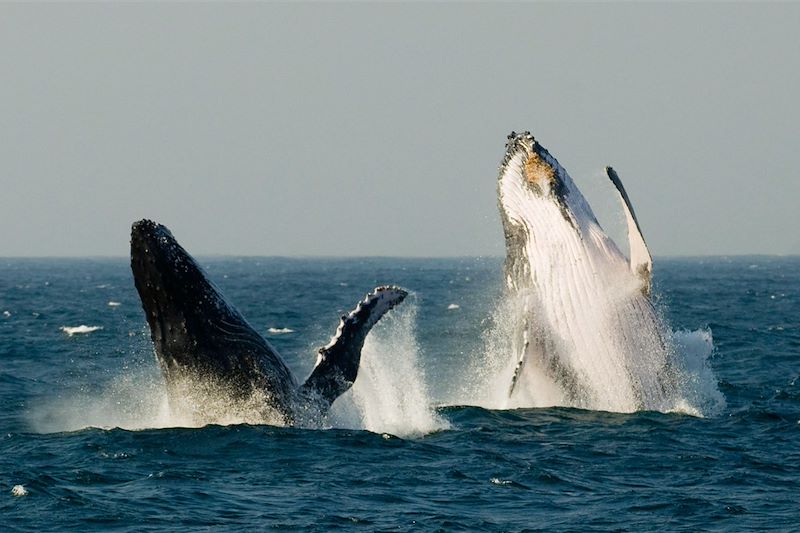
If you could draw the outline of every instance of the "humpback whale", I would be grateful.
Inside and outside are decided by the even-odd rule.
[[[605,171],[616,190],[626,216],[630,251],[628,260],[601,227],[588,203],[564,168],[529,132],[512,133],[508,137],[505,154],[500,167],[497,186],[499,207],[506,245],[504,271],[506,294],[516,310],[513,319],[511,346],[515,360],[508,390],[508,399],[522,394],[535,404],[538,388],[556,391],[556,404],[592,409],[627,412],[645,409],[665,410],[670,408],[676,393],[678,370],[673,360],[669,331],[651,301],[652,260],[630,200],[617,173],[609,166]]]
[[[317,420],[326,412],[335,399],[351,387],[357,376],[363,344],[368,333],[383,315],[406,298],[408,292],[396,286],[379,286],[371,292],[349,313],[342,316],[335,334],[327,345],[319,349],[316,364],[307,380],[301,386],[274,347],[257,332],[209,279],[194,259],[179,244],[166,227],[149,220],[140,220],[131,226],[131,266],[135,284],[146,316],[159,365],[165,380],[171,404],[185,398],[186,387],[209,389],[234,403],[256,399],[266,418],[289,424]],[[202,409],[205,399],[201,393],[191,408]]]

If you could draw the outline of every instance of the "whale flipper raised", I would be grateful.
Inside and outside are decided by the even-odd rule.
[[[259,394],[268,410],[276,413],[287,423],[293,423],[299,413],[324,414],[338,395],[348,389],[356,378],[363,343],[372,326],[389,310],[406,298],[407,292],[397,287],[378,287],[343,320],[332,342],[320,351],[320,359],[311,376],[300,390],[294,376],[276,350],[246,320],[207,277],[194,259],[180,246],[167,228],[148,220],[133,223],[131,235],[131,266],[135,283],[151,332],[156,354],[171,398],[180,394],[179,390],[186,382],[211,387],[215,392],[233,400],[245,400]]]
[[[385,313],[404,300],[408,293],[399,287],[391,286],[380,286],[370,293],[348,314],[342,317],[336,333],[327,345],[319,349],[317,362],[312,372],[300,389],[301,394],[315,396],[325,405],[329,405],[352,386],[356,378],[359,366],[362,348],[367,335],[371,329]]]
[[[640,226],[629,198],[617,173],[611,166],[607,166],[605,170],[607,175],[615,187],[622,202],[626,217],[629,242],[630,265],[631,269],[641,280],[643,293],[649,295],[651,291],[652,277],[652,258],[642,234]]]

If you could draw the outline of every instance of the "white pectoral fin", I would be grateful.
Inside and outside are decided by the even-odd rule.
[[[614,185],[621,199],[626,218],[629,241],[630,257],[630,267],[633,273],[641,280],[643,292],[649,295],[651,289],[652,267],[652,258],[642,234],[638,221],[629,198],[619,177],[612,167],[608,166],[606,172],[609,178]]]
[[[530,346],[530,338],[528,321],[526,317],[523,327],[522,334],[522,342],[519,348],[519,352],[517,364],[516,364],[508,392],[509,399],[513,394],[525,364],[528,358],[528,350]]]

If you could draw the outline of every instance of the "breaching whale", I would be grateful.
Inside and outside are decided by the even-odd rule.
[[[149,220],[140,220],[131,226],[131,266],[135,283],[150,329],[156,355],[166,383],[170,402],[185,398],[186,388],[212,390],[215,397],[225,397],[233,402],[257,399],[269,420],[277,419],[286,424],[315,420],[326,412],[335,399],[351,387],[357,376],[363,344],[368,333],[384,314],[405,299],[407,292],[396,286],[380,286],[368,294],[349,314],[342,316],[335,334],[327,345],[319,349],[316,365],[307,379],[301,386],[276,350],[246,320],[207,277],[194,259],[181,247],[167,228]],[[194,403],[203,403],[206,397],[201,394]]]
[[[514,310],[511,345],[515,360],[508,390],[509,400],[516,395],[525,395],[528,401],[623,412],[646,409],[665,410],[674,402],[678,371],[673,361],[667,328],[650,300],[652,260],[629,198],[616,172],[610,166],[605,169],[620,198],[627,221],[630,255],[628,260],[602,229],[588,203],[571,178],[554,157],[528,133],[511,132],[498,176],[498,201],[506,244],[504,272],[507,297],[513,301]],[[548,399],[542,401],[540,391],[549,390]]]

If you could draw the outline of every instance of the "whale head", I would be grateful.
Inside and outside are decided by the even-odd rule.
[[[168,380],[186,373],[203,374],[213,370],[206,367],[212,358],[197,358],[196,348],[209,345],[208,324],[219,316],[216,290],[210,284],[193,258],[183,249],[165,226],[146,219],[133,223],[131,231],[131,266],[135,284],[144,310],[159,361]]]
[[[246,395],[255,387],[279,392],[281,397],[288,397],[289,391],[296,387],[293,376],[269,343],[255,331],[206,276],[195,260],[176,240],[167,228],[150,220],[140,220],[131,226],[131,266],[135,282],[150,329],[157,357],[168,384],[188,378],[214,381]]]
[[[529,230],[539,233],[552,230],[553,221],[549,219],[550,214],[557,214],[576,231],[581,232],[585,222],[596,223],[596,219],[585,199],[569,175],[553,156],[528,132],[517,133],[513,131],[507,138],[505,155],[501,164],[498,179],[498,203],[505,223],[527,226]]]
[[[498,204],[503,225],[506,247],[506,283],[509,288],[518,289],[531,286],[537,277],[535,265],[531,265],[531,256],[546,259],[536,264],[551,264],[543,255],[558,254],[572,243],[582,241],[587,225],[598,224],[588,204],[568,174],[551,154],[528,132],[512,132],[507,138],[505,154],[499,170],[497,189],[498,193]]]
[[[183,249],[165,226],[146,219],[133,223],[131,231],[131,266],[136,287],[157,347],[161,344],[169,343],[173,349],[182,344],[192,345],[196,339],[189,338],[192,333],[188,329],[190,322],[202,318],[214,302],[209,298],[216,293],[193,258]]]

